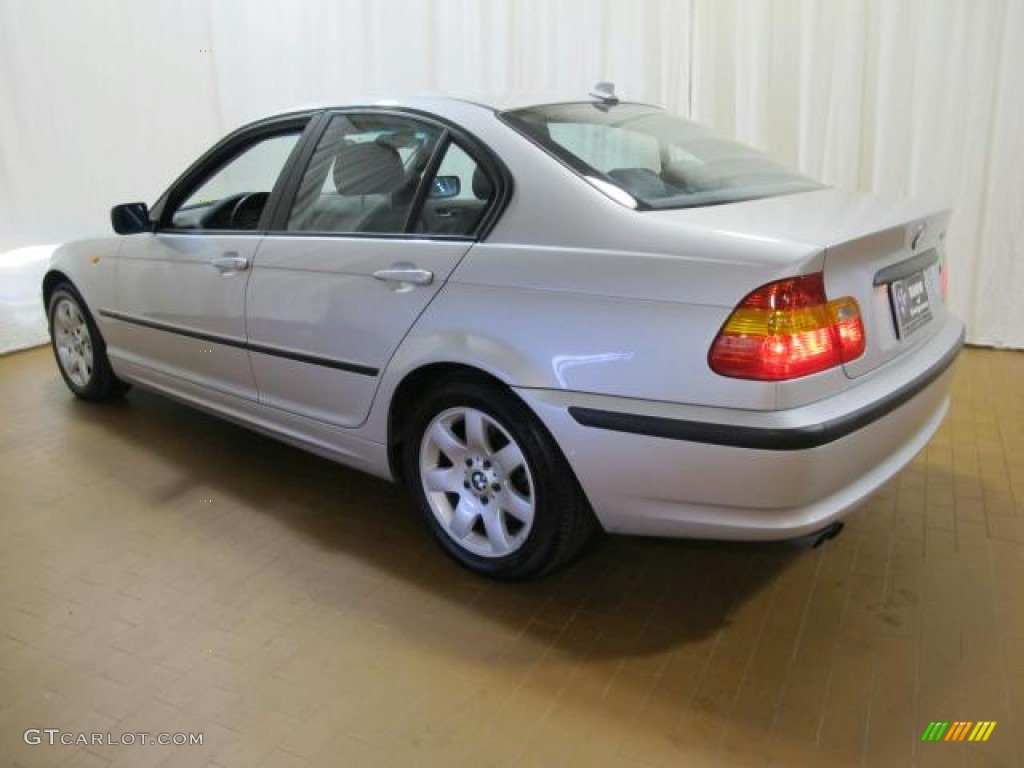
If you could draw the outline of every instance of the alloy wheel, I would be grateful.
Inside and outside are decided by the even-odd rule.
[[[54,339],[59,363],[66,376],[75,386],[83,388],[88,386],[93,377],[94,365],[93,342],[85,316],[77,304],[68,298],[60,298],[54,308],[53,317]]]
[[[429,423],[423,434],[419,455],[419,475],[429,507],[445,534],[460,547],[480,557],[497,558],[512,554],[521,548],[532,529],[536,507],[535,483],[523,451],[510,434],[497,420],[483,411],[470,407],[454,407],[437,414]]]

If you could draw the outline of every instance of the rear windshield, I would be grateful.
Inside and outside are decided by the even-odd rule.
[[[819,184],[768,159],[756,150],[720,137],[708,129],[654,107],[634,104],[569,103],[534,107],[501,113],[502,119],[607,193],[609,183],[614,198],[639,208],[662,209],[707,206],[801,192],[821,188]]]

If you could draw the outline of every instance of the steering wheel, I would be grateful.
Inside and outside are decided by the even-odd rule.
[[[269,192],[256,192],[242,195],[237,201],[231,211],[229,218],[229,225],[230,229],[253,230],[258,228],[260,218],[264,207],[269,197]]]

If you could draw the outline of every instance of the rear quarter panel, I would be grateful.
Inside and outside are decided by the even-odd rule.
[[[482,369],[511,386],[565,390],[686,404],[766,410],[776,407],[776,384],[722,378],[709,369],[706,358],[712,341],[737,300],[758,284],[771,279],[780,266],[679,257],[665,254],[624,253],[598,249],[482,244],[473,247],[397,350],[384,375],[376,403],[382,412],[400,381],[417,368],[438,362],[459,363]],[[380,435],[382,420],[369,430]]]

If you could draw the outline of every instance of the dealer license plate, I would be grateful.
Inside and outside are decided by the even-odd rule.
[[[898,337],[906,338],[928,323],[932,318],[928,294],[923,272],[918,272],[909,276],[892,282],[888,288]]]

